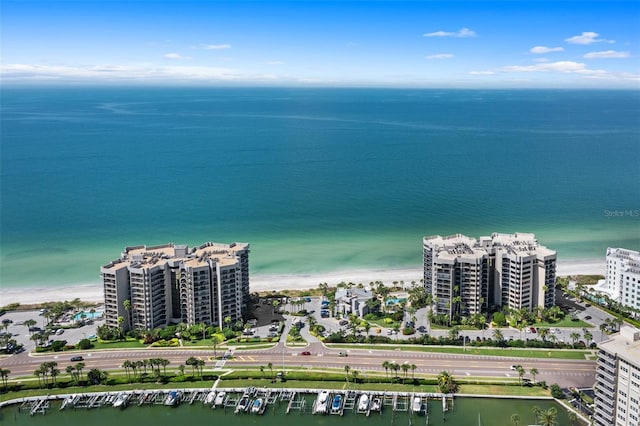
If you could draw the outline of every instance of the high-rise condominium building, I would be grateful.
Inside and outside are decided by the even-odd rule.
[[[624,305],[633,308],[640,309],[640,252],[621,248],[608,248],[606,255],[606,266],[605,287],[611,292],[610,297]]]
[[[595,407],[593,419],[596,426],[640,426],[640,330],[629,326],[622,326],[619,333],[598,345],[599,349],[596,373],[596,383],[594,387],[595,397]]]
[[[249,299],[249,245],[245,243],[219,244],[206,243],[191,249],[185,245],[168,244],[154,247],[139,246],[126,248],[119,258],[101,268],[104,288],[106,325],[111,326],[122,326],[124,330],[135,329],[147,330],[173,323],[200,324],[223,326],[227,316],[233,321],[241,319]]]
[[[556,253],[538,244],[533,234],[506,234],[494,233],[489,237],[473,238],[458,234],[446,237],[432,236],[423,238],[424,270],[424,280],[425,290],[433,296],[436,313],[455,317],[483,312],[490,306],[506,306],[510,308],[532,310],[535,306],[548,307],[555,305]]]

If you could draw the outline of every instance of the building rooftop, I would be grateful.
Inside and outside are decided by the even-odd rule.
[[[620,357],[636,365],[640,365],[640,330],[631,326],[623,325],[620,330],[620,332],[614,335],[608,340],[600,343],[598,347],[610,353],[615,353]]]
[[[136,268],[150,268],[156,265],[163,265],[170,261],[182,261],[186,265],[192,267],[203,266],[207,265],[209,261],[213,261],[223,266],[228,266],[237,263],[236,253],[248,249],[248,243],[240,243],[224,244],[208,242],[190,250],[187,245],[176,245],[171,243],[155,246],[138,246],[126,247],[119,258],[102,267],[103,270],[114,270],[129,266]]]

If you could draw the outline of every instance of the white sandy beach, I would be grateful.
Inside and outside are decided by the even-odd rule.
[[[405,285],[410,285],[412,281],[419,282],[422,277],[422,269],[394,269],[390,270],[361,270],[339,271],[327,273],[292,275],[255,275],[251,277],[251,292],[291,289],[305,289],[317,287],[321,283],[326,283],[333,286],[343,281],[348,282],[367,284],[380,280],[386,284],[391,284],[395,281],[404,281]],[[30,304],[48,301],[58,301],[71,300],[78,298],[84,301],[92,301],[99,302],[103,301],[102,285],[97,282],[90,284],[81,284],[70,286],[63,286],[52,288],[45,288],[1,289],[0,294],[0,305],[6,305],[12,303]],[[605,268],[605,259],[601,261],[584,261],[558,262],[557,276],[584,274],[604,274]]]

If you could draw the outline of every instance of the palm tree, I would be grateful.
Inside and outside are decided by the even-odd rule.
[[[23,322],[23,323],[28,329],[30,336],[32,335],[32,331],[30,330],[38,323],[34,320],[32,319],[28,319]]]
[[[575,411],[569,410],[567,414],[568,414],[568,419],[572,422],[572,426],[573,424],[574,426],[577,419],[577,415]]]
[[[531,368],[530,373],[533,377],[534,385],[536,382],[536,375],[539,373],[537,369],[535,368]]]
[[[580,334],[576,332],[572,332],[571,334],[570,332],[570,337],[573,341],[574,346],[580,337]]]
[[[85,367],[85,363],[84,362],[80,362],[75,365],[75,368],[78,379],[78,381],[81,381],[82,379],[82,372]]]
[[[131,361],[129,360],[125,360],[122,365],[122,368],[124,368],[127,376],[127,380],[130,381],[130,373],[129,371],[132,365]]]
[[[264,377],[264,373],[265,367],[261,365],[259,368],[260,368],[260,372],[261,372],[263,377]]]
[[[502,332],[499,328],[495,328],[493,331],[493,337],[495,341],[501,342],[504,340],[504,336]]]
[[[458,389],[458,385],[451,374],[447,371],[443,371],[438,375],[437,380],[438,386],[441,393],[449,394],[450,393],[456,393]]]
[[[515,426],[519,426],[518,425],[520,421],[520,417],[519,414],[515,413],[511,415],[511,421]]]
[[[404,375],[403,384],[405,379],[406,381],[407,374],[410,368],[410,365],[406,363],[403,363],[401,366],[402,371],[403,371]]]
[[[589,341],[590,343],[593,338],[593,337],[592,333],[588,330],[584,329],[586,330],[583,330],[583,336],[585,340],[585,343],[588,348],[589,345]]]
[[[418,367],[414,364],[411,364],[410,367],[412,371],[412,379],[416,380],[415,379],[415,371],[417,368]]]
[[[71,380],[75,380],[75,373],[74,375],[75,370],[74,366],[70,365],[68,365],[65,370],[69,375]]]
[[[359,371],[357,370],[352,370],[351,373],[353,378],[353,382],[356,383],[359,375]]]
[[[221,339],[217,334],[213,334],[211,337],[211,345],[213,346],[214,350],[214,358],[217,358],[217,348],[220,343],[221,343]]]
[[[385,370],[385,374],[388,379],[388,371],[390,367],[391,366],[389,361],[384,361],[382,364],[382,366]]]
[[[515,368],[519,376],[519,380],[522,387],[522,379],[525,373],[525,369],[521,366],[523,365],[516,365]]]
[[[11,371],[7,369],[0,368],[0,380],[1,378],[3,384],[3,388],[6,390],[8,390],[8,377]]]
[[[347,383],[349,381],[348,378],[348,374],[350,370],[350,366],[349,365],[345,365],[344,368],[344,370],[346,374],[346,379]]]
[[[606,322],[602,322],[599,327],[601,332],[601,340],[604,340],[604,335],[606,328],[607,330],[608,324],[607,326]]]
[[[537,414],[538,424],[542,426],[557,426],[557,410],[554,406],[546,410],[539,410]]]
[[[269,369],[272,375],[273,375],[273,365],[270,361],[267,365],[267,366]]]

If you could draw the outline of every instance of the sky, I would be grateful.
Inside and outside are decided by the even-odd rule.
[[[154,84],[369,87],[509,88],[640,88],[640,1],[546,1],[444,1],[243,1],[73,0],[0,0],[0,77],[4,86],[15,84]]]

